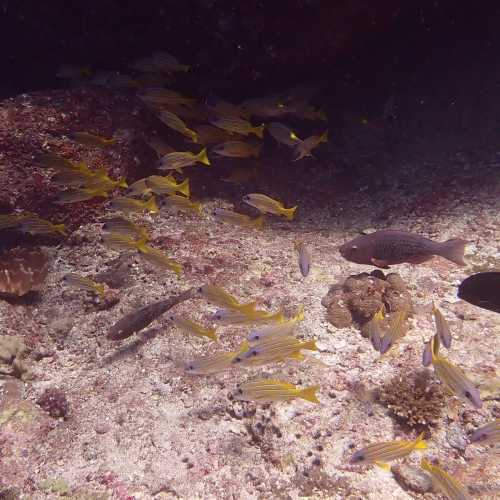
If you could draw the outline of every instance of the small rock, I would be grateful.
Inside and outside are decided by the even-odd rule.
[[[338,328],[345,328],[351,326],[353,319],[348,307],[345,305],[338,302],[332,302],[328,308],[327,317],[328,321],[334,326]]]
[[[450,446],[461,451],[465,451],[467,444],[467,440],[460,426],[455,424],[451,424],[446,433],[446,440]]]
[[[103,422],[101,423],[97,423],[95,427],[95,432],[98,434],[104,434],[110,431],[110,426],[107,422]]]
[[[391,471],[393,474],[395,479],[402,488],[419,493],[425,493],[431,490],[432,486],[432,481],[430,477],[418,467],[410,465],[398,464],[391,467]]]

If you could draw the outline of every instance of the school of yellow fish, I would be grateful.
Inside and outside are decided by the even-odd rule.
[[[150,264],[182,276],[183,266],[152,245],[148,229],[137,222],[137,214],[158,215],[163,208],[188,211],[197,215],[204,213],[202,204],[192,200],[189,178],[180,179],[188,168],[201,166],[213,169],[219,157],[246,158],[260,157],[264,133],[292,151],[293,162],[312,156],[312,151],[328,140],[328,131],[302,139],[299,132],[278,121],[258,122],[292,115],[308,120],[326,120],[325,114],[310,105],[311,90],[298,87],[280,95],[246,100],[237,105],[218,98],[211,98],[202,103],[195,99],[163,86],[174,73],[189,71],[189,67],[165,52],[156,52],[135,62],[130,66],[137,76],[109,72],[91,73],[89,68],[66,66],[57,74],[61,78],[86,78],[90,84],[137,90],[138,96],[157,116],[160,121],[192,144],[196,151],[175,151],[160,134],[145,141],[158,157],[158,170],[166,175],[152,175],[128,185],[125,179],[111,179],[104,168],[94,169],[83,162],[74,162],[53,153],[42,152],[36,160],[39,166],[53,171],[52,182],[61,189],[55,202],[59,204],[80,203],[97,197],[109,199],[108,206],[112,213],[103,221],[102,243],[117,251],[133,251]],[[214,322],[223,325],[247,325],[252,328],[236,350],[198,358],[185,364],[185,374],[208,376],[227,370],[307,359],[306,351],[318,351],[315,340],[301,340],[293,335],[294,329],[304,318],[304,310],[301,306],[293,317],[287,318],[281,311],[273,312],[258,309],[256,302],[243,303],[219,286],[205,284],[197,290],[198,297],[219,308],[211,317]],[[422,361],[424,366],[432,366],[441,383],[454,395],[476,408],[482,408],[480,393],[463,371],[441,354],[440,347],[450,348],[452,338],[449,325],[440,310],[433,304],[436,333],[425,346]],[[234,399],[266,403],[299,399],[318,404],[318,385],[302,388],[283,380],[261,379],[240,383],[232,395]],[[265,215],[273,214],[292,222],[297,206],[289,207],[263,193],[247,193],[241,200],[261,213],[255,218],[227,209],[217,208],[211,215],[215,220],[249,229],[262,229]],[[401,440],[371,444],[353,454],[350,464],[376,464],[387,470],[387,462],[405,457],[415,450],[423,450],[428,447],[420,434],[415,440]],[[407,311],[392,312],[388,328],[383,329],[384,313],[383,308],[363,327],[374,349],[385,355],[406,334],[405,323]],[[0,230],[15,230],[36,235],[66,235],[64,225],[51,223],[31,213],[0,215]],[[439,467],[423,459],[420,466],[432,477],[433,484],[448,498],[470,498],[465,488]],[[193,336],[218,342],[216,328],[202,325],[176,314],[167,316],[174,327]],[[89,148],[112,148],[119,140],[84,131],[69,134],[69,139]],[[70,273],[63,278],[64,285],[103,296],[107,287],[86,276]],[[500,433],[499,419],[474,431],[472,443],[498,443]],[[311,249],[302,241],[296,241],[297,263],[303,277],[308,277],[312,264]],[[247,167],[241,175],[227,181],[245,184],[253,168]]]

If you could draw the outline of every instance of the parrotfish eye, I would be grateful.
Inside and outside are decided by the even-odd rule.
[[[466,390],[464,393],[464,395],[468,400],[472,401],[473,397],[470,391]]]
[[[194,366],[193,364],[189,364],[187,365],[186,365],[185,369],[188,371],[194,370]]]
[[[202,287],[200,287],[196,290],[198,291],[196,292],[201,294],[203,290],[202,291]]]
[[[239,357],[233,358],[235,359],[231,362],[234,363],[238,363],[242,361],[242,358],[238,356]]]
[[[250,355],[253,356],[257,356],[258,352],[256,350],[252,350],[251,352],[250,350]]]
[[[174,315],[170,315],[169,318],[170,320],[174,320]]]

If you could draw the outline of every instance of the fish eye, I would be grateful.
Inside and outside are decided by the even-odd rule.
[[[185,369],[189,371],[194,370],[194,365],[192,364],[188,364]]]
[[[253,340],[260,340],[261,336],[260,338],[260,335],[255,335],[254,337],[253,335]]]
[[[361,462],[365,460],[365,456],[363,454],[359,454],[355,453],[352,457],[350,462],[353,463]]]
[[[238,395],[239,394],[243,394],[243,391],[239,386],[236,391]]]
[[[258,354],[256,350],[251,350],[253,351],[250,351],[251,356],[257,356],[257,354]]]
[[[197,293],[200,293],[201,295],[202,291],[202,287],[200,287],[197,289]]]
[[[466,390],[464,394],[467,399],[472,400],[472,393],[471,395],[470,391]]]
[[[353,244],[350,248],[350,250],[354,251],[358,250],[358,246],[354,245]]]
[[[242,361],[242,358],[238,356],[239,357],[237,357],[231,362],[235,363],[238,363]]]
[[[170,315],[169,318],[170,320],[174,320],[174,315]]]

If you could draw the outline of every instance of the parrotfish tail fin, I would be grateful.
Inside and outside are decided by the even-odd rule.
[[[305,359],[305,356],[299,352],[294,352],[288,356],[288,358],[296,360],[301,361]]]
[[[461,239],[452,239],[442,243],[440,255],[445,258],[461,266],[465,266],[464,255],[465,248],[468,243],[469,242]]]
[[[124,188],[128,188],[129,187],[127,182],[125,178],[123,177],[122,177],[118,179],[117,183],[118,187]]]
[[[328,142],[328,130],[326,130],[320,137],[319,143],[324,142],[324,143]]]
[[[62,235],[66,236],[67,234],[65,229],[65,225],[63,224],[56,224],[54,227],[56,231],[60,233]]]
[[[265,126],[266,125],[261,125],[257,127],[252,128],[254,129],[253,130],[257,136],[258,137],[262,139],[263,138],[263,134]]]
[[[426,443],[423,439],[424,433],[421,433],[417,438],[414,443],[414,449],[427,449],[427,445]]]
[[[189,178],[186,178],[184,181],[177,185],[176,191],[177,191],[189,198],[190,197],[190,193]]]
[[[298,395],[301,398],[310,402],[314,403],[319,404],[320,402],[316,395],[316,391],[319,390],[319,386],[312,386],[307,388],[300,391]]]
[[[206,148],[203,148],[199,154],[197,155],[198,161],[199,161],[203,164],[207,165],[208,166],[210,165],[210,161],[207,155],[207,151]]]
[[[289,221],[293,220],[297,206],[287,209],[283,209],[283,214]]]
[[[316,346],[316,342],[313,338],[313,340],[308,341],[303,344],[302,343],[301,349],[305,349],[313,351],[318,351],[317,344]]]
[[[196,212],[201,215],[203,214],[202,207],[201,203],[195,202],[197,203],[193,203],[193,207]]]
[[[262,215],[253,220],[253,225],[257,228],[262,228],[264,220],[264,216]]]
[[[147,210],[153,213],[157,213],[159,210],[158,206],[156,202],[156,198],[153,196],[146,202],[145,207]]]
[[[103,297],[105,293],[105,289],[104,285],[97,284],[95,288],[99,296]]]
[[[386,463],[377,461],[374,463],[379,467],[386,471],[390,471],[390,465]]]

